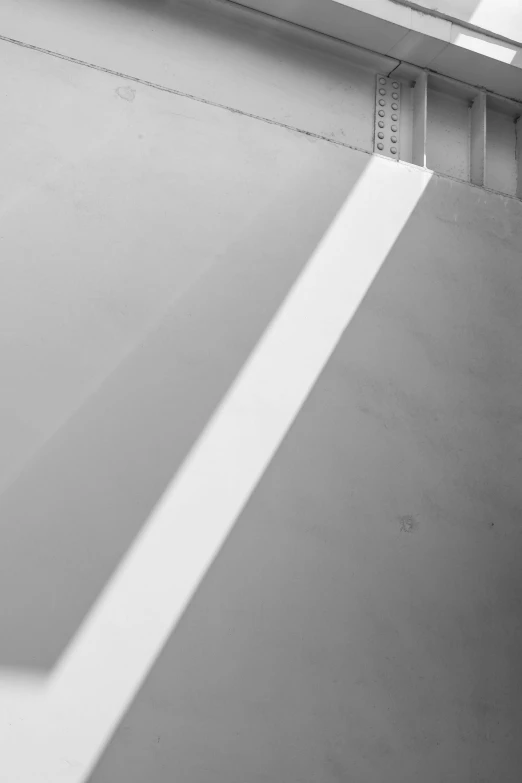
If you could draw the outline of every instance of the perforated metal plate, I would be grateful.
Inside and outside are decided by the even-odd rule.
[[[381,75],[377,75],[376,82],[374,145],[374,152],[398,160],[400,155],[400,119],[401,97],[401,85],[397,80]]]

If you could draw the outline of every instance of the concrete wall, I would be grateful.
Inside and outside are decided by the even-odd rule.
[[[382,268],[176,628],[89,778],[92,783],[341,781],[406,783],[452,781],[516,783],[522,758],[518,745],[521,631],[521,431],[521,202],[434,175],[382,262]],[[2,364],[3,493],[0,497],[0,665],[4,671],[35,672],[49,681],[71,639],[345,202],[359,198],[370,160],[374,71],[353,65],[335,45],[260,19],[243,10],[205,3],[154,7],[155,18],[137,4],[76,4],[77,19],[91,18],[102,36],[98,51],[80,24],[77,48],[92,46],[91,64],[157,83],[163,89],[1,41],[5,119],[0,128],[3,275],[0,341]],[[365,207],[363,227],[370,248],[394,206],[402,181],[414,168],[381,160],[374,169],[383,178]],[[60,747],[61,776],[22,778],[14,764],[3,776],[15,783],[79,782],[72,749]],[[182,70],[183,57],[167,40],[177,32],[189,52],[212,41],[224,58]],[[347,234],[343,248],[348,269],[364,269],[370,257]],[[59,51],[74,56],[73,26],[63,25]],[[152,28],[166,42],[154,61],[147,43]],[[133,72],[124,68],[141,37],[144,41]]]
[[[519,300],[521,292],[519,203],[436,178],[429,187],[290,432],[92,776],[93,783],[175,779],[190,781],[394,781],[498,781],[516,783],[522,758],[516,731],[520,724],[521,582],[520,398],[518,392],[522,367]]]
[[[0,133],[1,196],[5,227],[1,240],[5,280],[0,296],[0,343],[8,383],[0,391],[0,419],[7,435],[0,445],[0,486],[4,486],[29,457],[81,403],[169,307],[169,303],[228,252],[231,245],[262,229],[270,213],[295,230],[318,238],[337,208],[340,195],[323,196],[330,186],[327,176],[319,196],[302,185],[319,170],[314,142],[302,139],[314,171],[307,169],[293,135],[277,130],[268,151],[261,150],[256,135],[271,131],[246,115],[370,151],[372,147],[374,72],[351,63],[343,45],[322,38],[314,48],[314,34],[265,20],[260,28],[257,15],[242,8],[200,0],[187,4],[144,6],[105,0],[96,4],[50,0],[36,10],[28,3],[0,9],[0,32],[95,66],[87,67],[0,40],[4,120]],[[311,210],[326,217],[300,216],[295,195],[306,191]],[[153,89],[142,82],[152,82],[162,89]],[[112,69],[118,76],[96,69]]]

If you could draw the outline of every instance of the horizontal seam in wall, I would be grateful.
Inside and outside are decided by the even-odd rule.
[[[369,155],[375,154],[373,150],[369,150],[294,126],[289,125],[263,116],[253,114],[192,94],[185,92],[111,69],[18,40],[0,34],[0,40],[9,43],[60,59],[71,63],[134,82],[155,89],[192,100],[242,116],[294,132],[341,147]],[[501,192],[438,172],[431,171],[438,178],[445,179],[505,198],[521,202],[519,197]],[[416,168],[415,164],[399,159],[398,164]],[[397,66],[392,71],[396,70]]]
[[[85,67],[130,81],[155,89],[195,101],[255,120],[259,121],[336,145],[368,154],[372,154],[371,150],[364,149],[330,137],[259,115],[254,114],[206,98],[134,76],[50,50],[15,39],[0,35],[0,40],[9,43],[60,59],[73,64]]]

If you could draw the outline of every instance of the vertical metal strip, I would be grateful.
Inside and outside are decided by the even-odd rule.
[[[517,179],[517,189],[516,193],[517,197],[522,199],[522,115],[516,121],[515,125],[516,129],[516,157]]]
[[[485,92],[481,91],[476,97],[472,104],[470,114],[470,180],[474,185],[484,186],[486,178],[486,136],[487,114],[487,97]]]
[[[427,164],[426,159],[427,135],[427,111],[428,89],[428,76],[426,71],[423,71],[418,74],[413,90],[413,128],[412,159],[414,164],[425,168]]]

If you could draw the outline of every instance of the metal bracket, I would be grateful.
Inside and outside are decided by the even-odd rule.
[[[397,80],[378,74],[376,78],[376,87],[374,141],[374,152],[396,160],[400,158],[400,119],[401,97],[401,85]]]

